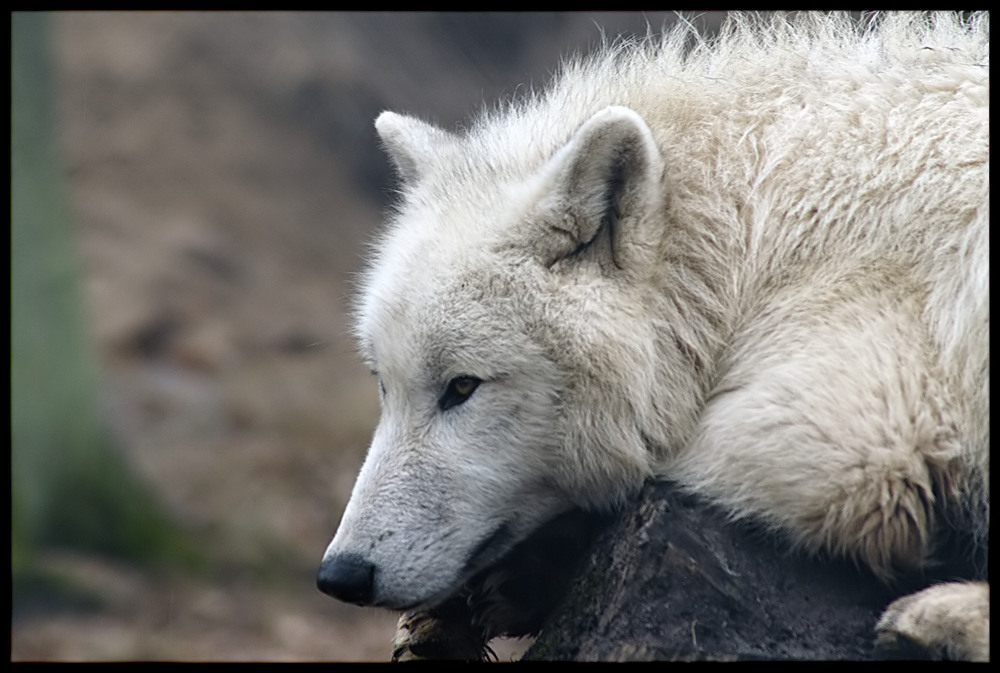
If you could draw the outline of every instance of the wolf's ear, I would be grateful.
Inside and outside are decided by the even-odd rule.
[[[541,175],[543,194],[537,203],[537,213],[547,226],[540,252],[548,266],[575,256],[597,257],[603,268],[634,269],[655,255],[662,227],[659,223],[664,199],[663,157],[648,125],[636,112],[622,106],[610,106],[592,116],[552,158],[543,169]]]
[[[385,111],[376,119],[375,126],[386,150],[404,182],[414,181],[432,164],[443,151],[457,143],[457,138],[449,132],[415,118]]]

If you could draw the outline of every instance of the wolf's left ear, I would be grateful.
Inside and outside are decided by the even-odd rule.
[[[385,148],[403,181],[408,182],[415,181],[436,162],[442,153],[450,150],[459,140],[451,133],[416,118],[385,111],[376,119],[375,126]]]
[[[604,268],[634,270],[655,255],[662,227],[659,223],[664,199],[664,160],[648,125],[636,112],[622,106],[610,106],[592,116],[551,159],[540,173],[542,194],[537,204],[536,213],[548,228],[540,241],[536,239],[543,260],[549,267],[562,260],[578,256],[595,256]]]

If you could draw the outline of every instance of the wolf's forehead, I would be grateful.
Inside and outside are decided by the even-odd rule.
[[[434,264],[435,258],[424,258],[427,264],[392,265],[373,270],[361,297],[356,315],[356,331],[361,343],[362,354],[372,362],[382,362],[388,353],[400,355],[412,362],[418,354],[425,360],[430,350],[465,352],[475,350],[477,338],[483,331],[496,332],[498,322],[510,322],[510,316],[501,315],[506,285],[501,279],[507,273],[467,259],[448,269]]]
[[[522,220],[542,195],[536,177],[521,167],[514,169],[487,159],[477,159],[473,147],[461,164],[449,166],[450,170],[434,166],[426,177],[406,186],[383,243],[383,252],[388,255],[419,251],[425,255],[457,253],[481,248],[485,240],[495,240],[510,234],[510,225]]]
[[[483,378],[502,370],[510,359],[505,344],[511,341],[508,329],[497,329],[495,324],[491,328],[467,316],[432,309],[402,315],[383,313],[364,323],[366,327],[361,335],[362,349],[371,366],[388,381],[408,381],[434,385],[459,375],[471,375]]]

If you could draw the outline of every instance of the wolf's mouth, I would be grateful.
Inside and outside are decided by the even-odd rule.
[[[465,565],[467,571],[476,573],[455,595],[429,612],[435,616],[465,621],[482,630],[484,642],[497,636],[521,637],[538,633],[545,619],[558,605],[569,589],[597,534],[607,522],[607,518],[581,510],[572,510],[555,518],[504,553],[512,535],[507,524],[500,525],[474,549]]]
[[[489,564],[489,559],[498,555],[504,549],[508,547],[512,536],[508,523],[502,523],[490,535],[482,540],[470,554],[462,569],[462,575],[473,574]]]

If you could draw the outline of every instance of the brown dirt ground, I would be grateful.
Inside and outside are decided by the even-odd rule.
[[[68,175],[68,199],[77,224],[87,311],[102,375],[102,398],[109,425],[130,462],[179,521],[209,537],[226,558],[225,567],[203,575],[154,571],[87,555],[50,554],[43,563],[68,575],[101,599],[98,608],[36,611],[12,619],[12,660],[386,660],[396,616],[339,604],[314,589],[315,568],[339,520],[377,415],[377,391],[354,354],[346,318],[351,275],[361,267],[364,241],[378,225],[389,175],[370,126],[378,110],[393,106],[451,125],[487,100],[528,80],[543,81],[567,47],[582,48],[598,39],[589,15],[422,15],[239,13],[63,13],[54,16],[52,32],[58,79],[58,130]],[[643,27],[645,16],[597,16],[606,27]],[[501,660],[527,647],[515,642],[500,649]]]

